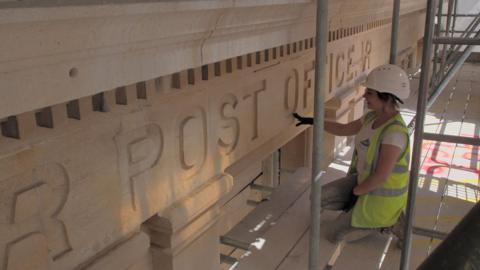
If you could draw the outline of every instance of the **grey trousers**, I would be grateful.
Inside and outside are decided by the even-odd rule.
[[[332,182],[327,184],[322,187],[321,204],[322,209],[342,211],[350,202],[353,189],[357,184],[357,175],[347,175],[346,177],[338,179]],[[334,244],[344,240],[351,242],[359,240],[375,232],[375,229],[356,228],[351,226],[352,214],[353,210],[341,213],[331,225],[330,223],[328,227],[327,239]]]

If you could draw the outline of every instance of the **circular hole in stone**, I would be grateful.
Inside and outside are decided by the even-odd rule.
[[[78,74],[78,69],[76,68],[71,68],[69,71],[69,76],[72,78],[77,76]]]

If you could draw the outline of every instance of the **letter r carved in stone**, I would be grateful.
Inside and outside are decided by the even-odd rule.
[[[362,61],[362,71],[365,71],[369,69],[370,67],[370,57],[372,50],[372,42],[371,40],[367,40],[363,42],[362,43],[362,53],[361,57]]]
[[[51,264],[72,250],[71,247],[66,226],[59,216],[66,202],[69,190],[69,181],[65,168],[59,164],[47,164],[0,182],[0,189],[6,192],[0,198],[0,244],[0,270],[38,270],[49,269]]]

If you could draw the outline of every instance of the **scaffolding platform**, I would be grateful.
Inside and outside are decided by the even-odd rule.
[[[227,255],[235,259],[229,264],[222,264],[222,269],[274,270],[301,270],[308,269],[310,211],[309,200],[310,193],[308,171],[302,168],[293,173],[282,172],[281,185],[272,195],[271,200],[261,204],[253,211],[228,234],[230,238],[242,242],[254,243],[248,250],[236,249]],[[416,199],[414,226],[447,233],[451,231],[480,198],[479,189],[480,173],[479,146],[447,142],[424,140]],[[480,86],[480,64],[466,63],[429,110],[426,117],[424,128],[428,133],[467,137],[478,139],[480,134]],[[401,251],[394,242],[388,250],[384,261],[380,262],[388,236],[378,233],[356,242],[346,244],[333,269],[398,269],[400,263]],[[415,269],[433,250],[440,242],[440,240],[413,234],[410,269]],[[331,211],[323,211],[321,217],[321,266],[326,265],[336,246],[324,239],[330,223],[339,214]],[[348,168],[351,150],[345,149],[329,167],[322,181],[327,183],[343,176]],[[413,95],[401,111],[407,123],[412,119],[416,106],[416,95]],[[412,82],[412,90],[418,85],[414,78]]]

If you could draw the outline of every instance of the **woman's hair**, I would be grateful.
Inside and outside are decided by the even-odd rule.
[[[386,103],[391,103],[394,107],[394,108],[398,109],[399,105],[398,103],[399,99],[394,95],[389,93],[384,93],[376,91],[379,98],[381,100]]]

